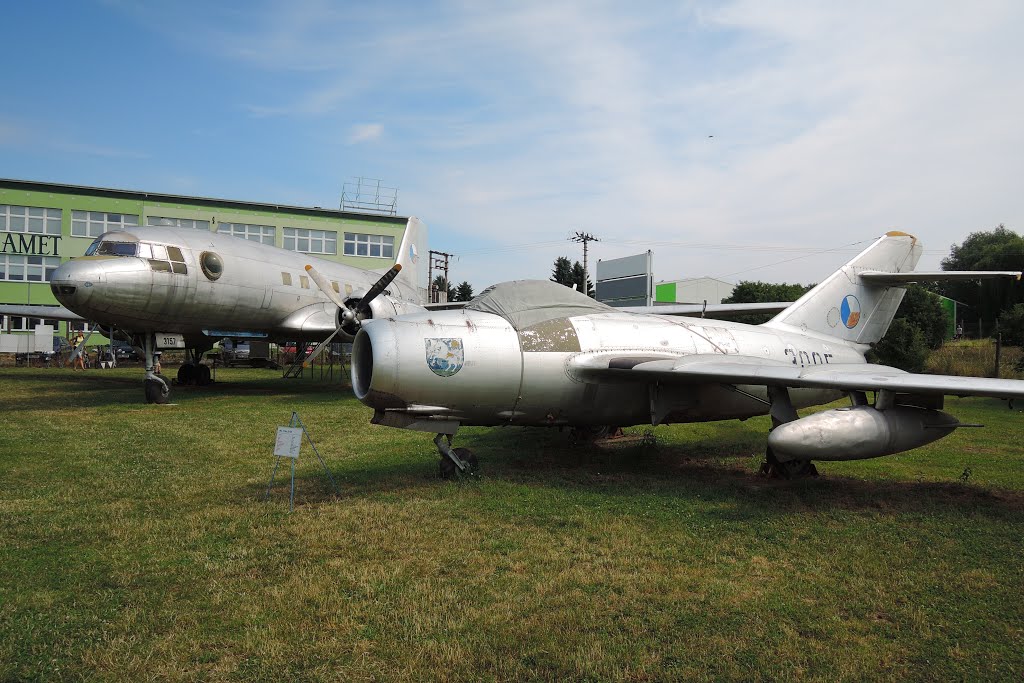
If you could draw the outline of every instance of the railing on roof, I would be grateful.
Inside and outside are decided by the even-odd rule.
[[[341,198],[340,209],[394,216],[397,210],[397,200],[398,188],[384,187],[381,180],[360,177],[356,177],[349,181],[344,183]]]

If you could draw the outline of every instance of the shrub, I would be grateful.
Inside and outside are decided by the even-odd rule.
[[[892,366],[911,372],[921,372],[924,368],[926,359],[928,355],[928,348],[921,330],[905,319],[895,319],[891,324],[884,338],[876,344],[870,353],[869,359],[874,362]]]

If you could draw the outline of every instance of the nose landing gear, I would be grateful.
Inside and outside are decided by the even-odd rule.
[[[459,475],[476,475],[478,464],[477,456],[468,448],[451,448],[452,434],[438,433],[433,440],[441,456],[439,463],[439,473],[442,479],[451,479]]]
[[[166,380],[155,372],[157,364],[156,347],[156,335],[152,333],[142,334],[142,343],[145,359],[145,397],[147,403],[165,404],[169,402],[170,387]]]

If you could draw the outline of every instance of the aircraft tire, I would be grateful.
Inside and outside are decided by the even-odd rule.
[[[476,472],[478,465],[478,458],[469,448],[456,448],[454,451],[455,455],[468,466],[467,474]]]
[[[145,380],[145,394],[147,403],[166,404],[169,400],[169,389],[161,382],[157,380]]]
[[[204,365],[196,366],[196,385],[205,386],[211,384],[211,372],[209,366]]]
[[[469,448],[457,448],[452,451],[468,468],[465,472],[461,472],[452,460],[446,456],[442,456],[439,462],[439,474],[442,479],[451,479],[455,478],[460,474],[472,474],[476,472],[478,465],[478,458]]]
[[[177,373],[176,380],[179,385],[187,385],[196,383],[196,370],[195,366],[189,363],[187,363],[180,366]]]

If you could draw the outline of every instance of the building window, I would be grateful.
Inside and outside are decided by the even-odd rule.
[[[350,256],[367,256],[394,259],[394,236],[362,234],[345,232],[344,237],[344,254]]]
[[[152,216],[147,216],[147,226],[174,227],[179,227],[209,231],[210,227],[210,221],[206,220]]]
[[[71,235],[77,237],[97,237],[106,232],[115,231],[138,226],[138,215],[103,212],[73,210],[72,215],[72,224]]]
[[[283,232],[283,248],[304,253],[329,254],[337,254],[337,232],[329,231],[293,228],[284,227]]]
[[[226,234],[272,246],[275,244],[275,230],[274,226],[240,223],[220,222],[217,229],[218,233]]]
[[[0,331],[33,331],[37,325],[48,325],[53,327],[55,331],[59,329],[59,321],[55,320],[30,317],[6,316],[0,316]]]
[[[12,205],[0,205],[0,230],[6,231],[61,236],[62,209],[31,207]]]
[[[1,254],[0,259],[0,281],[49,282],[54,271],[60,264],[60,257],[31,256],[10,254]]]

